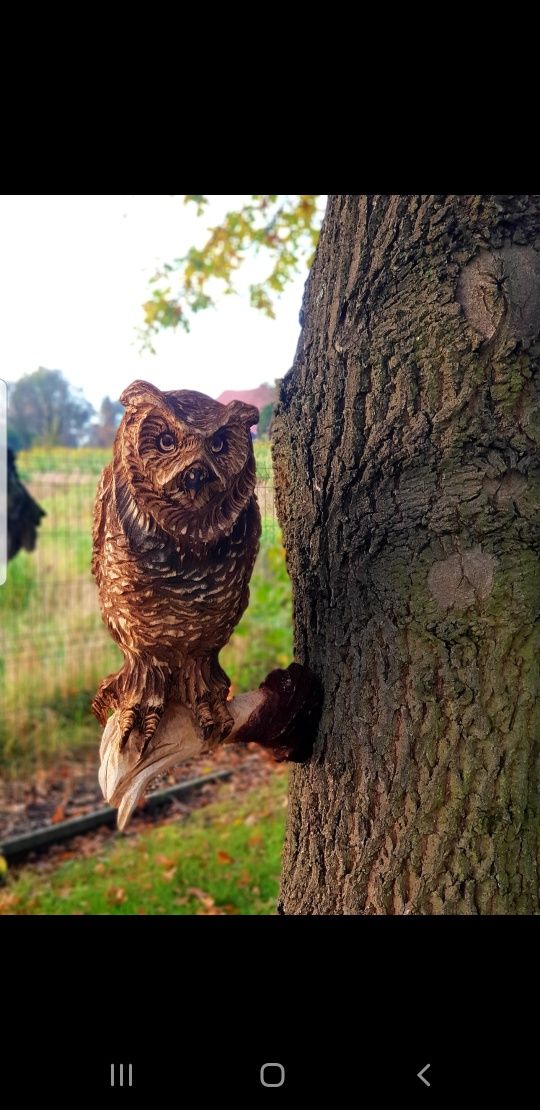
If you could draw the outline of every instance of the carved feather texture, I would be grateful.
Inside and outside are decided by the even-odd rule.
[[[103,618],[126,659],[119,673],[103,679],[92,705],[102,723],[109,710],[120,709],[123,743],[136,728],[147,743],[152,737],[168,699],[179,700],[193,711],[202,735],[214,743],[229,732],[232,722],[226,706],[229,681],[218,662],[218,653],[230,637],[248,603],[250,579],[260,538],[260,515],[255,494],[255,463],[250,427],[259,420],[257,410],[238,401],[224,406],[200,393],[187,390],[163,392],[146,382],[133,382],[120,397],[127,410],[116,435],[112,462],[103,472],[97,495],[94,516],[92,569],[97,581]]]

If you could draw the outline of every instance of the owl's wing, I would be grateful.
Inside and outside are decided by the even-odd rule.
[[[258,552],[261,532],[261,516],[257,499],[254,494],[244,515],[244,523],[245,531],[243,539],[242,586],[237,612],[235,616],[235,625],[239,621],[248,604],[249,598],[249,584]]]
[[[93,528],[93,547],[91,568],[94,575],[99,582],[98,574],[104,547],[107,516],[107,509],[113,494],[113,471],[112,464],[108,464],[102,473],[97,492],[94,509]]]

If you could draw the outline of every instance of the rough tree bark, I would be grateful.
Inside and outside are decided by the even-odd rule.
[[[538,369],[540,317],[540,196],[332,195],[301,314],[302,331],[293,367],[283,381],[273,432],[278,508],[294,591],[296,655],[321,677],[326,699],[313,760],[292,774],[280,909],[285,914],[540,913],[539,876],[540,820],[538,677],[540,423],[538,407]]]

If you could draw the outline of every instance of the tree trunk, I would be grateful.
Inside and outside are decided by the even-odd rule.
[[[301,318],[302,330],[293,368],[283,380],[273,434],[278,508],[294,591],[296,655],[322,678],[325,702],[313,759],[292,773],[280,908],[284,914],[502,914],[539,912],[540,791],[538,665],[540,449],[538,374],[540,315],[540,196],[335,195],[330,198],[315,262],[307,283]]]

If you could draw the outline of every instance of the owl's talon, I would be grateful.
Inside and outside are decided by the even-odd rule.
[[[97,693],[91,704],[91,710],[98,720],[102,727],[105,727],[107,720],[109,707],[106,703],[104,699]]]
[[[124,748],[126,744],[130,734],[137,725],[140,712],[140,705],[128,707],[121,710],[119,717],[120,741],[120,749]]]
[[[143,746],[141,754],[144,754],[160,723],[164,710],[164,705],[150,705],[142,715],[141,729],[143,737]]]
[[[233,719],[226,707],[218,703],[211,706],[204,703],[195,710],[196,721],[202,734],[205,751],[211,752],[223,741],[230,732],[233,726]]]
[[[142,756],[145,752],[158,727],[164,711],[164,705],[152,705],[146,706],[138,704],[120,710],[119,718],[120,740],[120,749],[125,747],[132,732],[136,730],[143,736],[143,745],[141,751]]]
[[[218,702],[213,706],[214,718],[214,726],[219,742],[223,742],[232,730],[234,723],[233,718],[227,707],[226,703]]]

